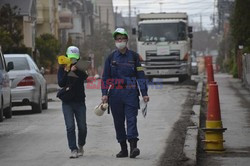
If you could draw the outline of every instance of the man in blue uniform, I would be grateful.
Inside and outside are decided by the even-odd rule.
[[[147,92],[147,82],[145,79],[143,68],[141,66],[139,56],[138,54],[130,50],[126,47],[128,40],[128,34],[125,29],[121,28],[117,28],[113,34],[113,35],[117,49],[109,55],[105,62],[104,71],[102,79],[102,101],[110,104],[114,122],[116,133],[116,137],[121,146],[121,151],[115,156],[119,158],[122,157],[128,157],[127,140],[130,144],[130,158],[134,158],[140,154],[140,151],[137,147],[138,136],[137,123],[137,118],[139,106],[139,89],[145,102],[149,102],[149,98]],[[125,129],[125,127],[125,120],[127,125]]]

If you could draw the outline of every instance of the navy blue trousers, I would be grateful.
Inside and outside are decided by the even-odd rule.
[[[137,119],[139,104],[138,92],[137,89],[112,89],[110,93],[109,100],[110,100],[111,110],[113,117],[116,134],[117,141],[120,143],[128,139],[133,139],[138,137],[137,123]],[[125,125],[125,121],[126,123],[126,128]]]

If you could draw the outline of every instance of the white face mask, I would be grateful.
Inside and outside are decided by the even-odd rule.
[[[128,42],[116,42],[115,44],[118,49],[120,50],[125,48],[127,43]]]

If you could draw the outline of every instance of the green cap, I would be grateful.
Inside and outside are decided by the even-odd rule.
[[[67,48],[66,54],[68,58],[73,59],[79,59],[80,57],[79,53],[79,49],[78,48],[74,46],[71,46]]]
[[[114,34],[112,35],[114,39],[116,35],[119,34],[126,35],[128,38],[128,34],[127,31],[123,28],[118,28],[112,33]]]

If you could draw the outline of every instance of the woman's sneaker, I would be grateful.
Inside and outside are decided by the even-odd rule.
[[[79,144],[78,155],[79,156],[83,156],[84,151],[83,146],[80,146]]]
[[[74,151],[71,151],[70,159],[78,158],[78,151],[76,150],[72,150]]]

